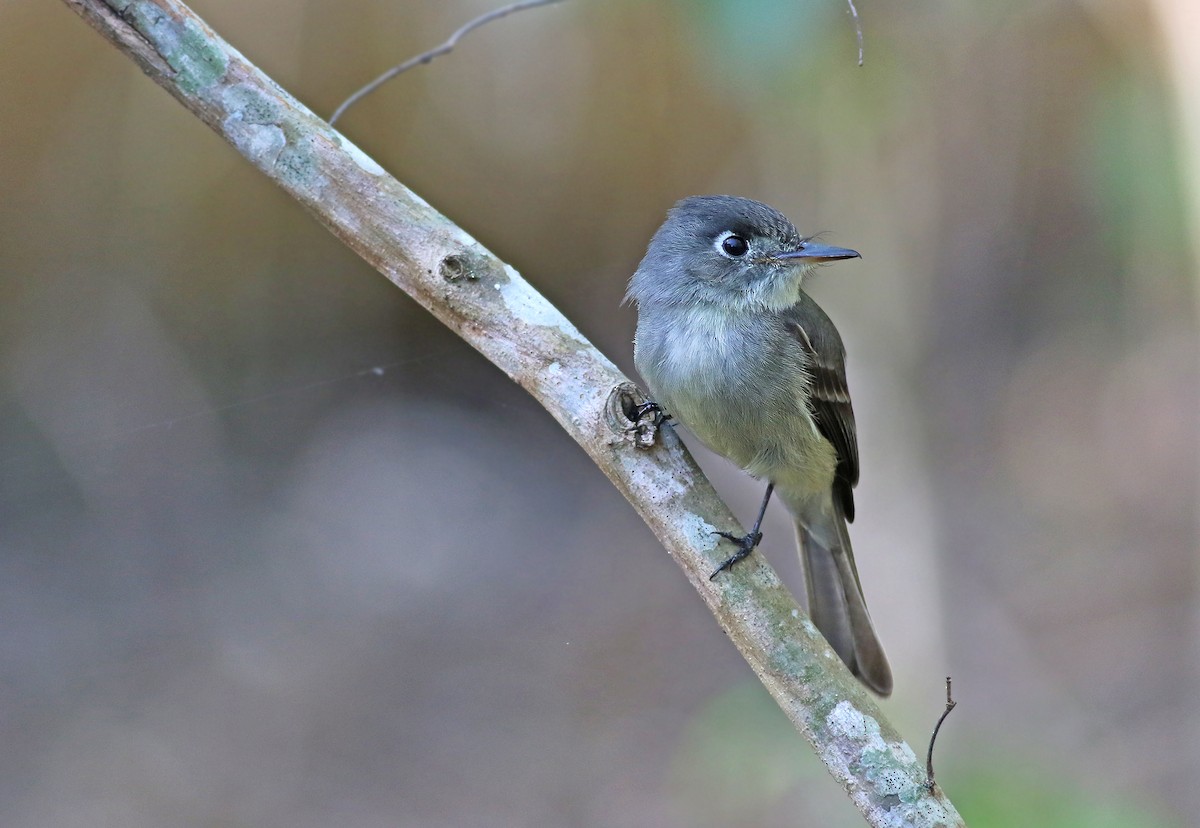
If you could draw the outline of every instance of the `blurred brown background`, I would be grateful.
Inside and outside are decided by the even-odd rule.
[[[350,253],[58,2],[0,3],[0,625],[0,824],[14,828],[195,826],[860,825],[856,813],[769,700],[677,570],[623,500],[529,398]],[[898,678],[886,708],[919,752],[942,705],[943,677],[952,673],[959,705],[938,743],[938,778],[972,825],[1187,826],[1200,808],[1197,554],[1197,207],[1200,203],[1200,26],[1189,0],[861,4],[867,65],[856,67],[853,23],[840,0],[573,1],[497,21],[352,109],[339,126],[393,173],[521,271],[630,373],[633,311],[619,306],[625,283],[668,206],[685,194],[725,192],[760,198],[864,258],[826,271],[811,289],[843,331],[858,415],[863,472],[853,533],[868,597]],[[196,1],[213,27],[317,112],[327,115],[351,90],[500,1],[293,3]],[[739,514],[751,517],[761,487],[722,461],[700,456]],[[786,518],[772,514],[764,552],[790,583],[801,583]]]

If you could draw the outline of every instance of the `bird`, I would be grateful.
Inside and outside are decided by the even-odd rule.
[[[867,609],[846,524],[855,518],[853,491],[860,477],[855,418],[847,385],[844,344],[833,322],[802,288],[818,265],[860,257],[858,252],[802,236],[783,213],[759,201],[728,195],[708,195],[679,200],[654,235],[627,289],[626,301],[637,305],[634,362],[659,410],[687,427],[703,444],[768,484],[756,521],[747,536],[721,532],[737,549],[712,575],[714,579],[751,553],[760,541],[763,516],[774,492],[793,517],[806,581],[809,615],[835,652],[863,685],[884,698],[893,688],[891,670]]]

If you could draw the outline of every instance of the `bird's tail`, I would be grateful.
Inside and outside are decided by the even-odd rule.
[[[890,695],[893,685],[890,667],[874,629],[862,593],[844,516],[832,497],[820,502],[808,503],[795,511],[798,541],[806,578],[809,612],[814,623],[850,670],[870,689],[884,697]]]

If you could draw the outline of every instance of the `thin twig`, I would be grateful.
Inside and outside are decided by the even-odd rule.
[[[957,703],[952,698],[952,683],[951,676],[946,676],[946,707],[937,722],[930,739],[927,755],[927,761],[926,768],[928,777],[925,786],[928,791],[932,792],[935,784],[933,761],[934,746],[941,726],[951,711],[955,708]]]
[[[512,13],[535,7],[561,2],[561,0],[522,0],[491,11],[471,20],[456,31],[442,44],[430,50],[417,55],[385,72],[347,98],[334,112],[329,119],[329,124],[333,125],[348,108],[396,76],[418,65],[430,63],[434,58],[451,52],[461,38],[471,31],[490,22],[504,17]]]
[[[864,63],[863,48],[863,32],[861,22],[853,0],[847,0],[854,21],[856,33],[858,50],[858,66],[862,67]]]

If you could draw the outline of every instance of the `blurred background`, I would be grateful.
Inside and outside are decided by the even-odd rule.
[[[194,826],[860,825],[858,815],[778,710],[634,512],[530,398],[357,258],[59,3],[0,2],[0,430],[0,823],[15,828]],[[958,702],[937,746],[938,779],[972,826],[1188,826],[1200,810],[1196,239],[1200,223],[1200,23],[1192,0],[860,3],[867,61],[858,68],[853,21],[841,0],[572,0],[501,20],[468,36],[456,52],[403,76],[348,112],[339,127],[390,171],[520,271],[630,374],[634,311],[620,306],[626,280],[669,205],[686,194],[728,192],[766,201],[864,259],[825,270],[810,289],[843,331],[863,457],[854,539],[868,599],[897,677],[885,709],[922,754],[951,674]],[[386,67],[432,46],[500,0],[299,2],[197,0],[195,9],[247,56],[321,115]],[[719,459],[697,453],[737,513],[751,519],[761,486]],[[802,584],[786,516],[772,511],[763,551],[796,590]]]

